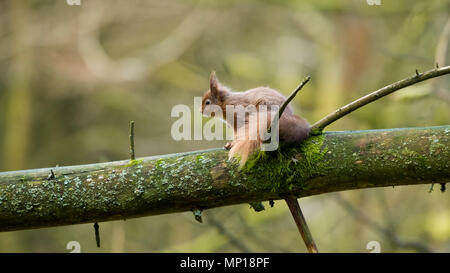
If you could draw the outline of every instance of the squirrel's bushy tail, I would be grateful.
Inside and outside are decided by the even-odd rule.
[[[250,114],[244,125],[238,127],[235,131],[234,136],[234,140],[232,144],[231,148],[229,152],[229,159],[235,158],[239,159],[241,168],[246,162],[251,155],[260,148],[262,143],[262,139],[259,132],[264,132],[268,127],[267,116],[269,119],[271,115],[265,116],[266,120],[260,119],[263,115],[258,115],[258,112]]]
[[[234,141],[233,145],[230,150],[229,153],[229,159],[236,158],[240,160],[239,163],[241,167],[245,164],[251,154],[252,154],[260,148],[261,144],[261,142],[257,140],[237,140],[239,141]]]
[[[229,159],[236,158],[240,160],[240,166],[242,167],[253,153],[260,149],[262,143],[262,139],[259,132],[263,132],[261,129],[267,130],[270,123],[264,122],[258,122],[256,126],[251,126],[247,123],[243,126],[235,131],[234,141],[229,152]],[[279,122],[279,138],[280,142],[289,143],[300,143],[310,136],[311,127],[308,122],[302,118],[295,115],[282,115]],[[265,128],[260,128],[262,126]]]

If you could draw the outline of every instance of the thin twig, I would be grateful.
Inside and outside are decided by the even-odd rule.
[[[99,226],[97,222],[95,222],[94,227],[95,231],[95,235],[96,243],[97,247],[100,248],[100,241]]]
[[[278,119],[282,117],[281,116],[285,109],[292,100],[303,87],[305,85],[308,83],[311,77],[309,76],[307,76],[299,85],[289,96],[284,102],[279,109],[278,114]]]
[[[52,172],[48,175],[47,180],[52,180],[56,178],[56,177],[52,169],[49,171]]]
[[[134,121],[130,121],[130,132],[129,136],[130,142],[130,156],[131,160],[135,160],[135,153],[134,136]]]
[[[427,71],[399,81],[384,87],[346,105],[329,114],[314,124],[312,126],[312,134],[320,134],[326,126],[359,108],[368,104],[385,96],[403,88],[423,81],[432,78],[440,76],[446,74],[450,74],[450,66],[445,66],[447,67],[437,68]]]
[[[316,245],[312,237],[312,235],[309,229],[298,202],[296,197],[291,195],[285,198],[285,200],[289,208],[300,233],[305,243],[307,248],[310,253],[318,253],[318,250]]]
[[[297,94],[303,87],[307,83],[308,83],[311,77],[309,76],[307,76],[288,97],[283,103],[278,110],[277,114],[272,121],[271,125],[268,129],[268,132],[272,131],[271,130],[272,125],[276,124],[275,125],[275,127],[277,126],[277,122],[275,122],[281,118],[281,116],[288,105],[293,99]]]

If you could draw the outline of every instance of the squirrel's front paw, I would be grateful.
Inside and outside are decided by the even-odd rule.
[[[232,148],[232,144],[233,143],[229,142],[225,144],[224,147],[225,150],[230,150]]]

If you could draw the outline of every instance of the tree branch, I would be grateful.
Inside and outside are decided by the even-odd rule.
[[[286,99],[280,107],[277,112],[277,113],[270,124],[270,125],[266,131],[270,133],[273,126],[278,127],[278,122],[280,119],[284,111],[288,105],[294,98],[297,94],[309,81],[311,77],[307,76]],[[267,141],[265,142],[270,142],[270,136]]]
[[[308,226],[298,202],[296,197],[291,195],[285,198],[286,202],[293,216],[296,215],[296,217],[293,217],[295,222],[309,252],[312,253],[318,253],[318,250]]]
[[[396,91],[431,78],[437,77],[446,74],[450,74],[450,66],[440,68],[436,68],[423,73],[418,73],[417,70],[415,75],[406,79],[401,80],[397,82],[384,87],[346,105],[329,114],[314,124],[312,126],[312,134],[320,134],[326,126],[359,108],[383,97]]]
[[[297,94],[303,87],[305,85],[308,83],[311,77],[309,76],[307,76],[299,85],[288,97],[283,103],[279,109],[278,112],[278,119],[280,119],[285,109],[288,105],[293,99]]]
[[[439,182],[450,182],[450,126],[439,127],[333,132],[311,137],[299,146],[284,149],[273,155],[268,155],[249,170],[238,170],[238,164],[227,160],[227,151],[216,149],[122,161],[66,167],[53,168],[55,178],[47,180],[51,168],[0,173],[0,231],[5,231],[114,220],[160,214],[189,211],[194,208],[205,209],[229,205],[274,199],[282,199],[289,194],[301,197],[330,192],[364,188]]]

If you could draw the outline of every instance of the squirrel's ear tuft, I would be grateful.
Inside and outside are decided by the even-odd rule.
[[[216,72],[214,71],[212,71],[210,75],[210,89],[211,93],[213,96],[217,96],[219,90],[219,86],[220,84],[216,76]]]

